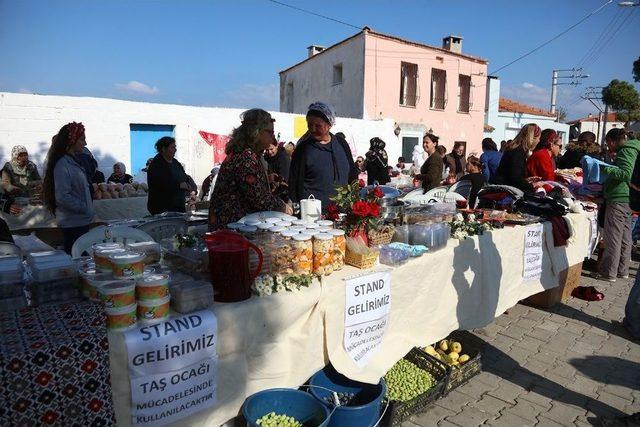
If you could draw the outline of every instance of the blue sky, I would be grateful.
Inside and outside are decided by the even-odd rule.
[[[278,72],[305,58],[307,45],[318,44],[328,46],[356,33],[356,29],[280,6],[266,0],[0,0],[0,91],[106,97],[167,103],[214,106],[278,108]],[[351,23],[433,45],[440,45],[442,36],[453,33],[464,36],[463,52],[489,59],[491,72],[562,31],[602,4],[605,0],[388,1],[384,0],[341,0],[310,1],[282,0],[288,3]],[[549,100],[551,73],[554,68],[572,68],[585,59],[590,77],[580,86],[561,86],[559,105],[568,108],[570,119],[595,110],[589,103],[578,98],[586,86],[604,86],[613,78],[631,81],[632,62],[640,56],[640,8],[619,8],[615,1],[581,25],[536,53],[500,72],[503,96],[547,108]],[[584,58],[598,39],[605,47]]]

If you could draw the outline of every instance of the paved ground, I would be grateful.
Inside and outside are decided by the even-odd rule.
[[[612,284],[591,279],[583,270],[582,285],[592,285],[605,294],[605,300],[597,302],[588,302],[572,298],[565,304],[560,304],[549,310],[538,309],[519,304],[498,318],[493,324],[473,332],[486,342],[483,358],[483,372],[421,414],[416,415],[402,425],[407,427],[450,426],[581,426],[598,425],[598,417],[629,414],[640,411],[640,342],[631,340],[622,327],[614,322],[623,319],[626,300],[639,264],[634,261],[630,279],[620,279]]]

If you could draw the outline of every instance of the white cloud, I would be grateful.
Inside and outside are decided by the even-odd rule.
[[[279,107],[279,86],[275,84],[264,85],[248,84],[244,84],[237,88],[226,92],[224,95],[224,105],[229,107],[244,108],[261,108],[273,111],[277,111]]]
[[[133,80],[125,84],[123,83],[116,83],[115,86],[117,88],[124,91],[142,94],[149,95],[155,95],[159,93],[159,90],[156,86],[152,87],[146,84]]]
[[[30,89],[26,88],[20,88],[18,91],[18,93],[25,94],[31,94],[35,93]]]
[[[548,108],[550,100],[550,94],[548,90],[528,82],[525,82],[519,85],[504,85],[501,89],[501,96],[509,99],[540,108]]]
[[[536,86],[531,83],[527,82],[524,82],[522,85],[522,87],[528,89],[535,88]]]

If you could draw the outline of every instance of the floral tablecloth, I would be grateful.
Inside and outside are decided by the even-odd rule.
[[[11,312],[0,313],[0,425],[34,426],[49,425],[80,426],[105,426],[114,424],[114,416],[110,382],[109,347],[102,307],[91,303],[40,306]]]

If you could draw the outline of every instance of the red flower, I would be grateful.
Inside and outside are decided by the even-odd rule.
[[[245,176],[245,182],[250,185],[254,185],[256,181],[256,176],[252,174],[249,174]]]
[[[94,412],[98,412],[102,408],[103,404],[99,399],[95,398],[93,398],[89,403],[87,408]]]
[[[337,204],[332,202],[327,207],[327,218],[334,221],[338,219],[340,213]]]
[[[97,367],[97,363],[91,360],[86,360],[88,361],[85,361],[81,368],[84,371],[88,373],[92,373],[95,369]]]
[[[370,202],[369,205],[369,215],[373,217],[379,217],[380,215],[380,206],[375,202]]]
[[[353,214],[360,217],[365,217],[369,215],[370,213],[370,207],[368,203],[361,200],[359,200],[353,204],[352,209]]]
[[[41,418],[41,421],[45,423],[46,424],[54,424],[57,419],[60,415],[58,413],[51,410],[49,410],[45,412]]]
[[[359,187],[361,188],[365,187],[366,184],[364,180],[363,179],[359,179],[358,184],[359,182]]]
[[[53,376],[52,374],[43,371],[36,377],[35,381],[42,386],[43,386],[47,385],[50,380]]]
[[[373,191],[373,195],[377,198],[382,198],[384,197],[384,193],[380,187],[375,187]]]

